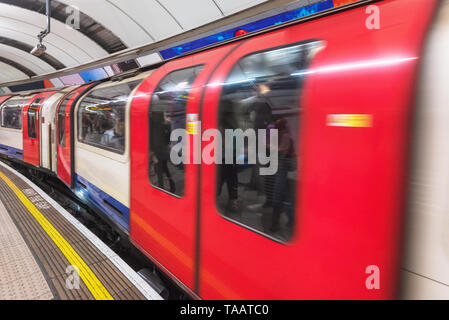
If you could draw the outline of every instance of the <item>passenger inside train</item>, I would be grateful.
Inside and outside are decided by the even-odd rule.
[[[307,69],[309,52],[317,45],[312,43],[293,46],[245,56],[234,68],[226,80],[224,90],[221,96],[219,124],[222,132],[227,129],[242,129],[267,130],[267,141],[269,141],[269,129],[278,129],[278,157],[279,169],[275,175],[260,176],[258,165],[250,165],[223,164],[218,166],[219,183],[217,201],[222,214],[243,224],[286,242],[292,237],[294,218],[293,220],[294,197],[298,172],[295,147],[297,143],[301,110],[300,101],[303,77],[291,75],[300,73]],[[227,194],[221,191],[223,183],[227,183]],[[264,148],[269,150],[270,146],[266,144]]]

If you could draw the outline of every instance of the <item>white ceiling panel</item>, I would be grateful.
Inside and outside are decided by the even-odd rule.
[[[165,8],[154,0],[139,1],[119,0],[108,0],[118,7],[135,21],[140,26],[148,32],[155,41],[163,39],[177,34],[183,31],[181,27]]]
[[[220,10],[215,3],[211,0],[192,0],[184,1],[162,0],[158,0],[172,15],[180,24],[185,30],[192,29],[216,20],[222,18],[223,16]]]
[[[243,10],[259,4],[267,1],[269,0],[214,0],[226,16]]]
[[[55,71],[55,69],[44,61],[36,57],[16,48],[2,44],[0,44],[0,56],[16,62],[24,66],[32,71],[37,74],[49,73]]]
[[[0,81],[12,81],[28,79],[27,75],[26,75],[20,71],[2,62],[0,62]]]
[[[118,7],[112,2],[112,3],[106,0],[59,0],[60,2],[77,7],[83,12],[110,30],[118,37],[129,47],[133,47],[138,46],[144,43],[151,43],[152,39],[145,30],[135,23],[131,17],[127,15]],[[128,1],[129,2],[142,4],[143,1],[138,0]]]

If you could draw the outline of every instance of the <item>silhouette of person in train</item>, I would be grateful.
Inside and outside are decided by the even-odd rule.
[[[20,126],[17,115],[15,114],[13,114],[10,119],[9,126],[13,128],[19,127]]]
[[[158,181],[157,185],[161,188],[165,189],[164,182],[164,175],[166,176],[169,182],[169,191],[174,194],[176,190],[176,186],[168,167],[168,162],[170,158],[170,148],[171,122],[165,117],[163,112],[153,112],[151,116],[150,133],[150,148],[152,153],[151,160],[153,162]]]
[[[219,197],[222,192],[223,185],[226,183],[228,192],[228,202],[226,206],[226,210],[235,214],[238,210],[238,174],[236,162],[236,144],[233,140],[233,160],[232,164],[225,164],[225,143],[222,144],[222,164],[218,164],[217,191],[217,197]],[[221,103],[223,103],[223,107],[220,108],[219,121],[220,126],[219,129],[223,137],[225,137],[225,129],[235,129],[239,127],[235,115],[236,117],[235,103],[227,99]]]
[[[103,131],[104,130],[102,135],[101,136],[101,144],[107,146],[112,146],[113,144],[115,135],[114,130],[114,125],[112,121],[110,120],[103,120],[102,127]]]
[[[124,119],[122,119],[116,118],[115,120],[114,131],[115,135],[119,137],[123,137],[125,136],[125,132],[126,128],[125,127],[125,123]]]
[[[95,142],[95,134],[98,134],[102,132],[100,129],[100,117],[98,117],[93,114],[84,114],[83,112],[82,118],[82,122],[83,130],[79,133],[80,135],[81,141],[88,141]]]
[[[91,120],[89,116],[83,113],[81,123],[82,121],[82,129],[79,133],[80,140],[83,142],[85,141],[87,135],[91,133],[93,130],[93,125]],[[65,118],[63,117],[62,116],[60,121],[66,121],[64,120]]]
[[[288,173],[296,170],[296,155],[294,143],[288,125],[287,119],[283,117],[275,121],[275,127],[278,131],[278,170],[275,175],[274,184],[274,190],[272,198],[273,205],[272,218],[272,223],[269,231],[272,233],[279,231],[280,227],[280,217],[283,211],[287,214],[289,220],[287,225],[291,225],[293,221],[293,214],[291,206],[284,206],[284,202],[292,199],[291,195],[289,194],[290,188],[288,177]]]
[[[251,125],[251,129],[254,129],[256,133],[256,164],[252,167],[251,178],[249,185],[250,188],[256,189],[261,186],[259,177],[259,173],[260,165],[258,161],[257,153],[259,152],[258,130],[266,130],[268,126],[272,120],[272,109],[268,97],[265,95],[270,92],[269,84],[261,83],[253,86],[253,96],[243,101],[244,104],[249,104],[246,111],[248,115]]]

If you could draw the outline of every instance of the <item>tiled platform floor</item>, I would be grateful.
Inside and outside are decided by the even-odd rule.
[[[9,215],[4,205],[0,202],[0,300],[38,300],[42,299],[47,300],[54,298],[53,294],[48,285],[43,274],[19,231]]]
[[[110,299],[129,300],[160,299],[159,295],[135,272],[109,248],[79,222],[27,179],[0,162],[0,299],[54,299],[73,300]]]

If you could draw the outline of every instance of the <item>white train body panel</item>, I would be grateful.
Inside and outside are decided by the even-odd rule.
[[[22,130],[17,130],[5,128],[0,128],[0,136],[1,144],[7,146],[12,147],[19,150],[23,150],[23,137]]]
[[[80,143],[76,143],[75,152],[76,152],[75,161],[76,174],[87,180],[92,184],[120,202],[129,208],[130,202],[130,186],[129,182],[130,178],[130,169],[129,154],[123,157],[122,161],[118,161],[111,156],[109,152],[96,150]]]
[[[93,91],[104,88],[116,86],[120,84],[143,79],[149,76],[152,72],[144,72],[135,77],[115,82],[107,82],[94,87],[81,98],[75,108],[74,116],[75,144],[75,171],[76,179],[81,185],[89,190],[88,195],[92,198],[93,190],[97,190],[105,199],[98,200],[102,204],[106,203],[107,208],[113,208],[112,212],[116,212],[122,216],[127,215],[128,217],[123,219],[129,221],[130,195],[130,111],[131,99],[138,86],[134,89],[129,98],[126,105],[125,140],[125,150],[123,154],[119,154],[92,146],[79,141],[78,136],[78,111],[84,97]],[[120,224],[122,228],[127,231],[128,227],[123,221],[114,219],[113,213],[108,216]],[[115,203],[119,202],[118,206],[114,205],[111,201]],[[118,212],[117,207],[123,208]],[[111,196],[112,200],[108,201]],[[126,214],[123,211],[128,211]]]
[[[407,218],[408,222],[406,237],[404,242],[406,250],[403,265],[402,293],[404,298],[411,299],[449,299],[449,104],[449,65],[448,61],[449,53],[449,0],[445,0],[439,10],[437,20],[430,34],[423,61],[423,70],[419,79],[420,87],[415,124],[415,130],[413,144],[414,156],[411,177],[411,191],[409,195],[409,210]]]
[[[0,145],[13,148],[22,153],[20,156],[21,158],[23,156],[23,122],[21,129],[14,129],[6,128],[0,125]],[[4,102],[0,107],[0,112],[2,112],[2,108],[5,103],[15,101],[29,99],[33,96],[16,96],[18,97],[13,97]]]

